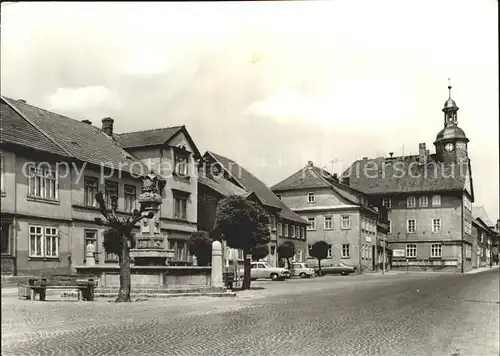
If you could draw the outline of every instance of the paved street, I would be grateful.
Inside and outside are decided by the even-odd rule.
[[[292,356],[323,355],[396,355],[499,356],[499,269],[481,273],[468,275],[433,274],[427,273],[406,275],[327,277],[319,279],[252,283],[256,289],[239,293],[237,298],[179,298],[140,301],[129,304],[116,304],[103,300],[88,302],[54,301],[46,303],[19,301],[12,297],[2,297],[2,355],[229,355],[288,355]]]

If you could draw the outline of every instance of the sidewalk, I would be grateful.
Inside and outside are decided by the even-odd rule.
[[[473,269],[464,273],[465,274],[474,274],[488,271],[493,270],[498,270],[500,267],[495,265],[490,268],[489,266],[487,267],[481,267]]]

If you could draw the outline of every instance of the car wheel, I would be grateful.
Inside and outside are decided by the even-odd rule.
[[[303,272],[299,274],[299,277],[302,278],[306,278],[306,274]]]
[[[343,276],[346,276],[350,273],[346,272],[341,272],[342,277]]]
[[[273,273],[270,275],[270,279],[274,281],[277,281],[279,278],[278,274],[274,273]]]

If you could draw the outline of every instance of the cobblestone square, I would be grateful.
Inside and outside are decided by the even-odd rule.
[[[115,304],[103,299],[92,302],[60,301],[55,297],[46,302],[19,301],[13,296],[4,295],[2,299],[2,355],[254,355],[398,355],[497,356],[499,352],[499,302],[498,269],[473,275],[457,275],[424,273],[404,275],[328,277],[280,282],[254,282],[252,290],[239,292],[236,298],[174,298],[138,301],[130,304]]]

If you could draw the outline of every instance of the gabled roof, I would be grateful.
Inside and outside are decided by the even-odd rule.
[[[69,156],[71,155],[55,142],[43,133],[29,121],[24,118],[20,113],[16,111],[16,108],[10,105],[6,98],[2,97],[0,108],[1,131],[0,140],[1,143],[8,143],[25,147],[40,151],[63,156]]]
[[[184,125],[182,126],[178,126],[155,129],[140,131],[117,134],[114,135],[116,140],[120,146],[126,149],[154,146],[161,146],[166,144],[178,134],[182,132],[185,136],[193,150],[196,157],[200,159],[201,155]]]
[[[485,206],[473,206],[472,208],[472,212],[474,219],[480,219],[487,226],[491,228],[495,226],[494,225],[489,218],[484,207]]]
[[[325,170],[315,166],[312,163],[307,165],[300,170],[284,180],[278,183],[271,188],[273,192],[282,192],[292,190],[297,190],[319,188],[329,188],[347,204],[363,206],[373,212],[375,212],[372,208],[368,207],[360,198],[362,197],[368,200],[368,197],[362,192],[354,188],[342,183],[335,177]]]
[[[228,180],[222,177],[207,177],[203,175],[199,175],[198,179],[198,183],[206,186],[217,192],[223,196],[237,195],[247,197],[250,193],[234,184]]]
[[[118,146],[114,140],[105,134],[98,128],[86,123],[79,121],[18,101],[4,97],[1,98],[23,118],[63,151],[68,156],[81,161],[97,165],[101,165],[118,170],[119,169],[139,175],[147,174],[147,167],[140,161]],[[39,145],[34,139],[31,146],[35,146]],[[19,121],[19,117],[13,120]],[[10,124],[11,129],[15,128]],[[15,132],[9,135],[15,135]]]
[[[205,155],[209,155],[214,160],[220,164],[224,169],[235,181],[242,188],[249,192],[254,193],[263,204],[276,209],[280,209],[280,215],[283,219],[287,219],[293,221],[303,224],[307,224],[308,223],[295,213],[278,198],[265,184],[236,162],[230,159],[213,152],[207,151]]]
[[[424,192],[445,191],[464,191],[466,180],[466,171],[470,172],[470,159],[460,165],[448,165],[435,160],[435,155],[428,156],[428,161],[426,165],[419,165],[419,156],[414,155],[410,156],[398,157],[390,159],[382,158],[358,160],[353,163],[350,168],[342,174],[342,178],[349,178],[349,185],[359,190],[368,194],[386,194]]]
[[[274,192],[286,191],[291,190],[298,190],[311,188],[325,188],[330,187],[330,184],[326,182],[315,168],[316,167],[305,166],[305,167],[293,174],[287,178],[271,187],[271,190]]]

